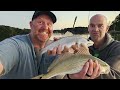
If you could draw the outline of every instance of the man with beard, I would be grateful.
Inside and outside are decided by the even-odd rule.
[[[30,26],[31,30],[29,34],[23,35],[17,35],[6,39],[0,42],[0,71],[1,79],[28,79],[36,76],[45,72],[43,64],[40,64],[42,60],[43,61],[42,56],[42,54],[40,58],[39,54],[40,55],[41,48],[42,49],[49,43],[49,39],[53,33],[53,25],[56,21],[57,20],[55,15],[50,11],[35,11],[33,15],[32,19],[30,22]],[[43,67],[41,66],[39,65],[43,65]],[[47,63],[49,65],[46,61],[45,64]],[[59,52],[56,53],[59,54]]]

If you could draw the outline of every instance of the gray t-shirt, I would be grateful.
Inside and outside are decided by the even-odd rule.
[[[26,35],[18,35],[4,40],[0,42],[0,61],[3,65],[5,70],[5,75],[1,76],[0,78],[3,79],[28,79],[38,75],[39,73],[38,74],[39,63],[37,63],[36,57],[33,45],[32,44],[29,36],[28,34]]]

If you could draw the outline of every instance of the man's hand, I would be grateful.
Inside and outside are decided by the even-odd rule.
[[[100,74],[100,63],[99,65],[97,59],[94,63],[92,60],[90,60],[87,62],[86,63],[83,67],[81,71],[78,73],[69,75],[70,78],[73,79],[93,79],[97,78]]]
[[[90,59],[90,60],[87,61],[89,62],[86,62],[82,69],[79,73],[69,75],[70,78],[73,79],[93,79],[97,78],[100,74],[100,63],[99,65],[97,59],[94,63],[94,61]],[[72,45],[69,49],[66,45],[64,48],[64,50],[62,50],[62,46],[60,46],[60,45],[52,50],[48,50],[48,54],[51,55],[61,54],[64,53],[69,52],[67,53],[71,52],[75,52],[74,53],[79,51],[82,50],[80,51],[85,51],[86,49],[85,55],[87,51],[87,54],[90,54],[88,48],[85,47],[87,46],[82,45],[81,44],[79,48],[78,45],[79,44],[74,44],[76,45]]]
[[[53,50],[49,50],[47,51],[48,55],[53,55],[54,56],[58,54],[58,55],[62,53],[62,46],[60,45],[57,47],[53,48]]]
[[[79,73],[70,75],[69,76],[74,79],[93,79],[97,78],[100,74],[100,63],[99,65],[97,59],[94,63],[93,60],[89,59],[91,60],[88,60],[88,62],[86,62],[82,69]],[[89,55],[90,54],[89,49],[85,44],[80,44],[80,46],[77,44],[73,45],[72,46],[73,50],[74,48],[75,53],[78,52],[81,54],[85,54]]]

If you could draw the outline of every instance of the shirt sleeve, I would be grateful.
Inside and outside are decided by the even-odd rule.
[[[108,74],[104,74],[100,75],[100,78],[103,79],[120,79],[120,56],[115,56],[117,57],[111,57],[111,59],[108,59],[107,63],[110,65],[110,72]]]
[[[120,46],[113,48],[110,52],[109,56],[106,60],[106,61],[110,66],[110,70],[109,74],[105,74],[104,76],[104,74],[99,76],[101,77],[99,78],[101,78],[105,79],[103,78],[108,79],[120,79]]]
[[[18,61],[18,56],[19,58],[18,53],[19,53],[18,50],[17,45],[14,40],[10,39],[6,39],[6,40],[0,42],[0,61],[2,64],[4,68],[4,72],[5,70],[4,74],[8,73]]]

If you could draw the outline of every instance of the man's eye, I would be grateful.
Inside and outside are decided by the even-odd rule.
[[[48,24],[48,26],[52,26],[52,24]]]
[[[42,22],[37,22],[40,24],[42,24]]]
[[[98,25],[99,29],[100,28],[104,26],[101,24]]]
[[[52,23],[48,23],[47,25],[51,27],[52,25]]]
[[[89,25],[92,27],[94,27],[94,25]]]

